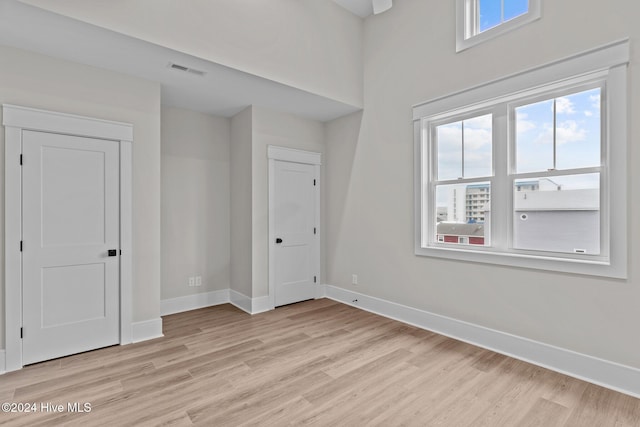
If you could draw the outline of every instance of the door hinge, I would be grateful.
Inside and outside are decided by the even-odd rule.
[[[119,250],[119,255],[122,255],[122,250]]]
[[[314,281],[315,284],[317,282],[317,278],[315,275],[313,279]]]
[[[23,241],[20,241],[20,252],[24,251],[23,250]]]
[[[316,186],[316,179],[313,180],[313,185]]]
[[[316,227],[314,227],[313,232],[315,236],[316,233]]]
[[[20,165],[23,165],[23,156],[24,155],[20,154],[19,159]]]
[[[23,336],[23,329],[21,326],[20,331],[20,337],[22,340]]]

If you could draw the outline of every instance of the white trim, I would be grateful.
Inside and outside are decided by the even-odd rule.
[[[541,18],[541,0],[529,0],[529,11],[524,14],[509,20],[503,22],[492,28],[479,32],[476,23],[470,21],[467,17],[470,13],[474,19],[479,12],[475,6],[476,0],[456,0],[456,52],[460,52],[471,47],[512,31],[520,27],[537,20]]]
[[[273,310],[272,300],[270,296],[266,296],[254,298],[251,298],[241,293],[234,290],[229,290],[230,300],[229,302],[233,305],[251,315],[253,315],[268,311]]]
[[[575,77],[582,74],[592,73],[628,63],[630,57],[629,39],[623,39],[558,60],[554,61],[493,80],[486,83],[468,88],[420,103],[413,106],[413,120],[418,120],[422,118],[444,113],[463,107],[487,102],[491,100],[552,83]]]
[[[5,350],[0,350],[0,375],[4,374],[6,371],[6,363]]]
[[[444,97],[438,98],[414,107],[414,244],[414,250],[416,255],[472,262],[477,262],[615,278],[627,278],[627,175],[626,170],[628,140],[627,135],[627,64],[629,60],[629,40],[622,40],[561,60]],[[604,140],[608,151],[606,158],[607,174],[603,197],[610,199],[601,202],[606,208],[602,224],[603,230],[608,230],[609,252],[601,257],[560,256],[553,253],[510,251],[508,232],[494,227],[492,242],[499,244],[493,247],[464,248],[441,245],[424,245],[423,239],[425,214],[423,200],[425,196],[423,184],[427,182],[424,168],[429,167],[421,161],[429,156],[423,153],[423,138],[428,137],[423,130],[423,123],[439,120],[448,115],[463,111],[467,114],[474,111],[483,112],[489,107],[507,104],[531,91],[554,90],[598,78],[605,81],[607,93],[604,109],[607,136]],[[507,194],[503,183],[511,176],[507,170],[490,178],[493,183],[504,187],[493,194]],[[492,212],[503,216],[508,210],[496,198],[492,203]],[[503,167],[508,164],[505,158],[494,157],[494,168]],[[504,150],[495,151],[495,147],[506,145],[494,140],[494,153],[504,157]],[[494,113],[494,120],[505,120],[499,115]],[[431,192],[426,198],[427,203],[434,198]],[[431,227],[434,222],[430,220],[426,227]],[[500,219],[493,223],[502,223]]]
[[[12,105],[3,104],[3,124],[5,128],[5,275],[5,349],[6,371],[22,369],[22,342],[20,336],[20,329],[22,324],[21,264],[22,260],[19,245],[22,239],[21,184],[21,172],[18,160],[21,153],[22,131],[27,130],[47,132],[111,140],[119,142],[120,158],[120,247],[122,253],[120,260],[120,344],[132,343],[132,163],[133,126],[128,124]]]
[[[267,150],[267,155],[268,159],[272,159],[300,163],[317,165],[321,165],[321,153],[307,151],[285,147],[276,146],[272,145],[268,145]]]
[[[162,300],[160,306],[160,312],[161,316],[173,314],[198,309],[228,303],[230,302],[230,291],[228,289],[195,294]]]
[[[252,314],[252,303],[251,298],[243,294],[232,289],[230,289],[230,303],[248,314]]]
[[[316,218],[316,233],[314,243],[314,268],[316,272],[316,277],[315,294],[318,295],[318,287],[321,282],[321,256],[320,252],[322,231],[321,226],[321,178],[320,173],[321,157],[321,153],[313,152],[282,147],[272,145],[268,145],[267,149],[268,163],[268,232],[269,246],[268,261],[269,265],[268,290],[268,309],[275,308],[275,245],[276,234],[275,236],[274,207],[273,194],[275,194],[275,161],[284,161],[314,165],[314,175],[316,182],[315,190]],[[261,309],[267,307],[266,303],[260,306]]]
[[[328,285],[326,284],[319,284],[317,288],[316,299],[320,299],[328,297],[327,296],[327,289]]]
[[[351,291],[327,284],[327,298],[389,318],[484,348],[598,385],[640,398],[640,369],[587,355],[470,323]]]
[[[264,312],[269,311],[274,309],[273,305],[271,305],[271,300],[269,296],[262,296],[264,297],[251,298],[251,314],[258,314]]]
[[[163,300],[161,302],[161,316],[167,315],[208,307],[229,303],[246,312],[253,315],[272,310],[273,307],[269,296],[251,298],[241,293],[231,289],[220,290]]]
[[[122,254],[120,257],[120,344],[128,344],[133,342],[131,324],[132,326],[133,265],[132,266],[133,255],[132,194],[132,142],[124,140],[120,142],[120,247]]]
[[[111,121],[51,111],[43,110],[8,104],[3,104],[3,125],[22,129],[89,137],[93,137],[103,139],[133,141],[133,128],[132,124]]]
[[[5,294],[5,345],[6,371],[12,371],[22,368],[22,341],[20,337],[20,329],[22,325],[22,270],[21,266],[22,260],[19,245],[22,239],[21,226],[22,219],[21,208],[21,173],[18,159],[21,152],[21,143],[22,133],[19,128],[5,127],[5,134],[5,246],[4,250],[5,266],[5,276],[4,280]]]
[[[132,339],[133,343],[159,338],[163,337],[162,326],[162,318],[155,318],[157,319],[145,320],[147,321],[134,322],[131,329],[132,331]]]
[[[274,232],[275,228],[275,217],[272,199],[275,189],[275,158],[270,157],[272,154],[271,146],[268,147],[268,230],[268,287],[269,305],[275,309],[275,254],[273,248],[272,248],[274,240],[276,237]]]

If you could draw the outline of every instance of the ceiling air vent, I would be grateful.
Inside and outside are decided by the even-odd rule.
[[[181,65],[173,63],[168,63],[168,67],[175,70],[186,72],[196,75],[201,76],[205,76],[206,72]]]

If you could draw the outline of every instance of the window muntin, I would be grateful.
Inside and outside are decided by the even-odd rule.
[[[438,180],[446,180],[490,176],[492,172],[492,114],[486,114],[467,119],[440,125],[435,127],[436,131],[438,165],[437,163]]]
[[[557,112],[557,156],[556,169],[563,170],[596,166],[600,165],[601,151],[601,88],[596,88],[559,98],[564,101],[565,109],[570,109],[562,114]]]
[[[529,12],[529,4],[528,0],[476,0],[478,12],[476,17],[477,21],[478,34],[497,26],[505,22]]]
[[[554,144],[553,131],[554,123],[553,100],[546,100],[529,104],[515,108],[516,152],[516,170],[521,173],[526,172],[545,171],[554,168]],[[531,119],[532,116],[536,118],[535,123]]]
[[[595,167],[601,165],[601,87],[595,87],[515,107],[515,131],[516,171],[520,173]]]
[[[415,165],[415,255],[471,262],[476,262],[623,279],[627,277],[628,264],[627,241],[628,207],[627,176],[628,128],[627,81],[629,57],[629,40],[623,40],[509,76],[413,106]],[[483,180],[491,182],[490,229],[487,233],[492,240],[489,246],[455,245],[438,244],[435,239],[434,215],[444,218],[446,212],[436,209],[433,204],[435,189],[430,185],[437,178],[433,127],[482,114],[493,113],[493,175]],[[599,174],[600,254],[580,253],[580,248],[574,253],[513,248],[514,190],[531,190],[533,179],[585,174]],[[515,135],[515,107],[586,91],[598,87],[601,91],[600,107],[601,139],[600,166],[535,172],[518,172],[516,168]],[[475,179],[445,181],[439,184],[464,184]],[[530,219],[526,213],[517,218]]]
[[[601,183],[605,164],[603,154],[601,99],[605,81],[600,81],[557,89],[550,93],[537,95],[533,98],[512,103],[509,112],[515,124],[512,146],[516,153],[512,176],[513,182],[512,249],[598,256],[609,252],[601,245],[602,219],[601,204]]]
[[[456,0],[457,28],[457,37],[456,48],[458,52],[489,39],[514,29],[539,18],[541,9],[541,0]]]
[[[539,88],[498,99],[475,110],[471,107],[423,122],[424,134],[429,137],[423,142],[423,152],[430,152],[433,176],[426,176],[426,205],[430,211],[427,227],[423,228],[422,246],[472,250],[486,250],[525,255],[600,260],[608,257],[608,247],[602,239],[602,218],[608,206],[602,206],[604,166],[601,109],[604,79],[580,77],[576,80],[554,85],[551,89]],[[496,162],[496,158],[503,159],[503,164]],[[495,194],[495,185],[502,190]],[[502,124],[494,129],[494,123]]]
[[[429,228],[434,230],[432,237],[434,242],[459,245],[490,246],[490,237],[485,235],[485,230],[491,227],[486,223],[490,220],[486,214],[490,206],[490,194],[491,182],[486,180],[493,175],[493,114],[485,112],[466,116],[462,119],[456,118],[433,123],[429,130],[433,143],[431,147],[435,161],[433,165],[434,175],[430,183],[429,191],[434,197],[432,221]]]

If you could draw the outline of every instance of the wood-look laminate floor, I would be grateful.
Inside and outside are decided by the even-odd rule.
[[[250,425],[390,426],[403,425],[430,426],[640,426],[640,400],[448,338],[324,299],[284,307],[252,317],[228,304],[164,317],[164,338],[126,346],[117,346],[46,362],[0,376],[0,401],[63,404],[66,412],[0,413],[0,424],[32,426],[66,425],[70,426],[181,425],[227,426]],[[91,403],[90,413],[68,413],[68,402]]]

